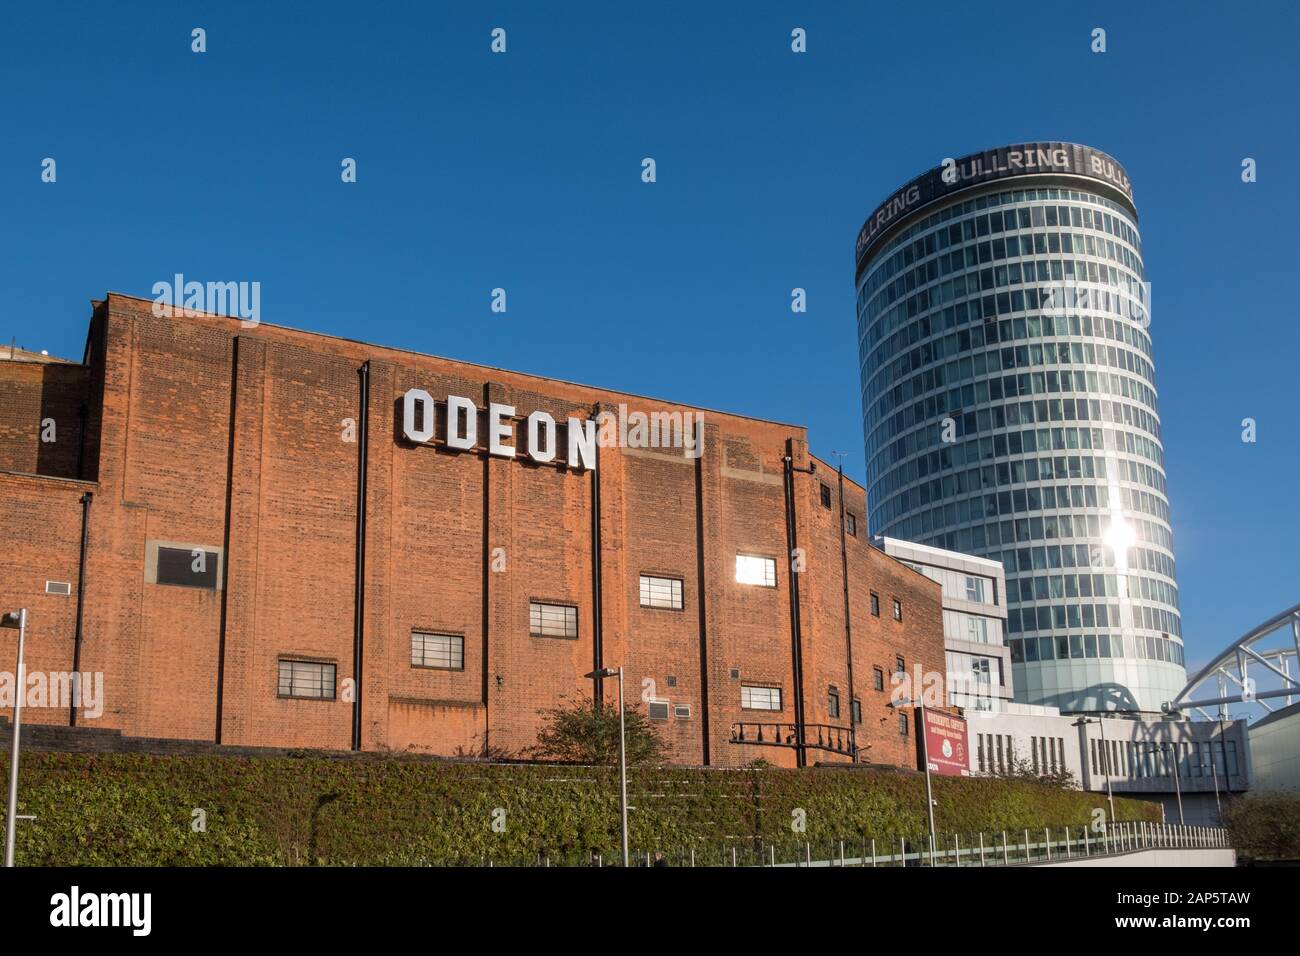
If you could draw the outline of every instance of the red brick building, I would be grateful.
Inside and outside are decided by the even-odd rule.
[[[656,720],[677,763],[723,765],[850,759],[850,714],[861,709],[852,733],[863,761],[915,766],[915,723],[888,706],[893,672],[945,669],[939,586],[868,544],[863,492],[810,455],[805,429],[346,340],[221,317],[158,317],[149,301],[114,294],[94,305],[83,364],[0,352],[0,605],[29,607],[28,672],[103,672],[102,712],[74,720],[131,734],[252,745],[453,753],[489,745],[517,752],[535,743],[540,710],[594,689],[587,672],[623,665],[628,696]],[[26,711],[29,721],[66,724],[73,718],[68,703]],[[614,419],[634,426],[613,445],[592,434]],[[637,412],[664,427],[658,448],[636,429]],[[764,740],[803,741],[804,748],[759,746]],[[452,397],[475,408],[447,415]],[[606,679],[598,691],[608,701],[618,689]]]

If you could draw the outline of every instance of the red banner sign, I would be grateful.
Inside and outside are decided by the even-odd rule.
[[[931,772],[943,775],[969,776],[969,769],[967,725],[964,718],[925,709],[924,714],[924,733],[926,758]]]

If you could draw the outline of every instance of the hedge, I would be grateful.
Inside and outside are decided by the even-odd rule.
[[[19,823],[16,851],[18,865],[448,865],[580,863],[594,850],[613,858],[619,845],[617,769],[537,764],[497,764],[388,758],[186,756],[28,752],[21,761],[19,811],[37,818]],[[751,855],[846,840],[852,848],[876,838],[883,852],[898,838],[918,839],[927,831],[922,775],[859,769],[739,769],[640,768],[630,772],[630,844],[637,851],[696,852],[699,863],[722,862],[736,846]],[[1011,833],[1090,824],[1104,797],[1016,780],[935,778],[936,829],[943,833]],[[1159,807],[1141,801],[1116,799],[1119,820],[1159,820]]]
[[[1230,833],[1231,842],[1243,862],[1266,861],[1300,861],[1300,794],[1289,792],[1259,792],[1233,797],[1224,810],[1223,820]]]

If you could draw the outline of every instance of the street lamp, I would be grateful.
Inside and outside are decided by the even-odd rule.
[[[1162,741],[1159,745],[1159,750],[1162,755],[1169,752],[1167,748],[1172,748],[1173,754],[1171,771],[1173,776],[1177,799],[1179,812],[1180,826],[1185,823],[1179,778],[1179,757],[1177,745]],[[1150,745],[1152,751],[1156,750],[1156,743]]]
[[[22,702],[25,689],[24,649],[27,608],[16,611],[6,612],[0,616],[0,628],[18,629],[16,680],[14,692],[14,716],[11,730],[12,734],[6,824],[5,855],[4,867],[9,868],[14,866],[14,852],[17,805],[17,795]]]
[[[625,732],[623,668],[603,668],[592,671],[584,676],[593,680],[617,675],[619,691],[618,697],[619,715],[620,795],[622,853],[622,864],[625,869],[629,866],[629,859],[626,749]]]
[[[1115,823],[1115,813],[1113,799],[1113,793],[1111,785],[1110,762],[1110,756],[1104,732],[1104,722],[1102,718],[1089,718],[1085,716],[1081,716],[1074,726],[1084,726],[1095,721],[1099,726],[1102,748],[1102,766],[1105,774],[1111,824]]]
[[[913,706],[917,714],[917,731],[925,777],[930,843],[931,863],[933,866],[936,840],[931,777],[928,758],[928,750],[925,732],[924,703],[906,698],[889,702],[889,707],[908,706]]]
[[[1216,803],[1216,820],[1221,822],[1222,806],[1221,808],[1219,781],[1213,746],[1214,742],[1213,726],[1211,723],[1209,744],[1210,754],[1210,763],[1214,784]],[[1203,773],[1204,761],[1200,756],[1200,743],[1196,742],[1199,762]],[[1225,774],[1226,772],[1226,749],[1225,751]]]

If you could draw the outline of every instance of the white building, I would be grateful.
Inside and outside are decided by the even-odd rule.
[[[1217,826],[1219,812],[1229,795],[1247,790],[1251,780],[1251,757],[1244,720],[1194,721],[1179,718],[1113,714],[1103,717],[1060,714],[1055,708],[1012,704],[997,712],[965,711],[968,721],[970,768],[973,775],[993,776],[1030,774],[1041,777],[1068,774],[1076,787],[1097,794],[1102,807],[1108,790],[1115,795],[1157,800],[1163,805],[1166,822],[1180,822],[1179,800],[1182,804],[1181,823]]]
[[[1005,578],[1001,563],[964,554],[886,537],[875,540],[880,549],[941,585],[946,661],[947,704],[970,710],[997,711],[1014,698],[1010,654],[1004,638],[1007,615],[1005,599]]]

